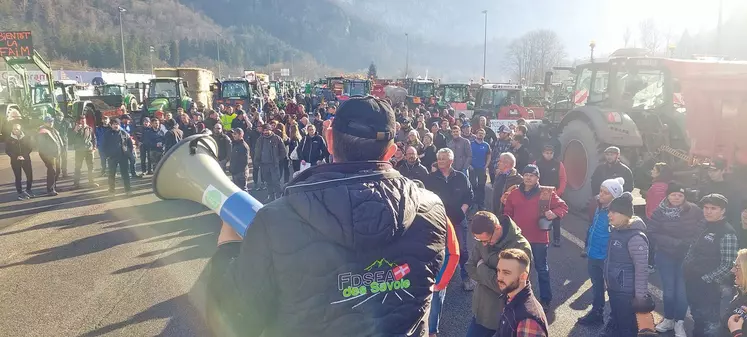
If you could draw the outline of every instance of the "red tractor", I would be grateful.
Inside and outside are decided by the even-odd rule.
[[[592,197],[590,177],[603,158],[602,151],[609,146],[621,147],[623,161],[633,169],[636,187],[647,189],[650,185],[650,170],[656,162],[666,162],[674,168],[677,181],[693,188],[698,188],[703,176],[700,164],[711,163],[717,158],[726,159],[732,172],[744,172],[740,169],[747,164],[747,104],[747,62],[698,61],[648,57],[641,55],[626,55],[578,66],[574,69],[575,83],[569,97],[574,106],[568,111],[557,111],[561,116],[556,124],[562,149],[562,159],[568,173],[568,186],[563,197],[572,207],[580,209],[587,206]],[[738,182],[746,177],[737,177]]]

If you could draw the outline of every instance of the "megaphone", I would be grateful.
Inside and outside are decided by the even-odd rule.
[[[179,199],[190,200],[204,205],[219,215],[221,219],[232,227],[237,233],[243,237],[257,212],[263,205],[248,193],[242,190],[231,181],[225,174],[217,160],[217,143],[208,134],[197,134],[185,138],[168,150],[156,167],[153,178],[153,190],[157,197],[164,200],[175,200]]]

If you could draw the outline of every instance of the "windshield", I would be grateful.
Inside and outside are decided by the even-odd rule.
[[[664,92],[665,74],[660,70],[649,69],[643,70],[634,69],[626,73],[621,73],[617,75],[618,88],[622,88],[622,101],[624,106],[636,109],[643,109],[647,110],[654,109],[664,104]]]
[[[444,90],[444,100],[449,103],[462,103],[467,102],[468,98],[468,92],[467,87],[463,86],[447,86]]]
[[[366,95],[368,90],[367,91],[368,86],[367,82],[357,81],[352,81],[354,82],[350,82],[346,83],[346,90],[349,96],[364,96]]]
[[[175,81],[153,81],[150,86],[149,93],[149,98],[173,98],[177,97],[177,86]]]
[[[103,86],[101,95],[106,96],[121,96],[123,95],[122,91],[122,87],[118,86]]]
[[[429,97],[433,95],[434,88],[434,84],[432,83],[415,83],[414,86],[415,86],[413,94],[413,96],[424,97]]]
[[[221,98],[244,97],[249,97],[248,91],[249,93],[247,82],[238,81],[236,82],[222,82],[221,87]]]
[[[480,106],[506,106],[519,103],[519,90],[484,90],[480,102]]]
[[[39,85],[34,87],[32,92],[33,100],[33,104],[44,103],[50,103],[54,102],[53,96],[51,95],[48,87]]]

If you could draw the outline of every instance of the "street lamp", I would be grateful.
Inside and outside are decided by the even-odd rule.
[[[407,78],[409,73],[409,34],[407,33],[405,33],[406,39],[406,57],[405,74],[405,78]]]
[[[487,28],[488,16],[488,12],[487,10],[483,10],[482,12],[485,16],[484,31],[484,50],[483,79],[487,78],[486,77],[486,65],[487,45]]]
[[[594,50],[596,46],[596,44],[594,40],[592,40],[589,45],[590,49],[590,60],[592,64],[594,61]]]
[[[218,71],[218,77],[219,79],[222,78],[221,64],[220,51],[220,45],[222,37],[221,33],[217,32],[216,32],[219,38],[218,40],[217,38],[217,51]]]
[[[150,46],[149,49],[150,58],[151,74],[154,74],[153,59],[153,53],[155,52],[155,48],[154,46]]]
[[[124,37],[123,28],[122,13],[127,11],[126,10],[126,9],[120,6],[118,7],[119,15],[120,30],[121,36],[122,60],[123,64],[123,74],[124,82],[125,86],[127,84],[126,77],[126,65],[125,50]]]

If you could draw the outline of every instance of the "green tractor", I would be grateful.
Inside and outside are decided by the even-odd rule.
[[[142,111],[144,116],[154,116],[158,110],[175,113],[178,107],[182,107],[185,111],[189,111],[193,104],[193,100],[187,91],[188,85],[182,78],[176,77],[158,77],[150,80],[149,85],[148,95],[143,105]]]

